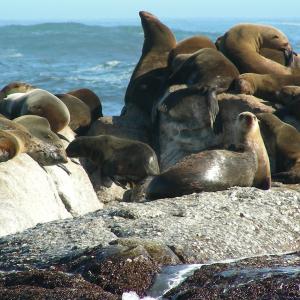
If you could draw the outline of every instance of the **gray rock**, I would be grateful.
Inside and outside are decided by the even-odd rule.
[[[168,246],[185,263],[201,263],[268,254],[276,254],[295,250],[299,248],[300,216],[300,196],[297,191],[274,188],[268,191],[264,191],[253,188],[240,188],[236,187],[222,192],[194,194],[177,198],[160,200],[143,203],[112,203],[102,210],[77,218],[48,223],[15,235],[0,239],[0,269],[24,268],[29,266],[48,265],[59,259],[76,255],[85,249],[100,245],[104,246],[117,238],[138,238],[160,242]],[[26,251],[22,252],[19,247],[26,244]]]

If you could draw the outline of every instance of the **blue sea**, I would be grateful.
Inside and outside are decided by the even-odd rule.
[[[105,115],[119,115],[122,106],[126,88],[133,70],[140,57],[143,41],[143,31],[137,16],[137,20],[112,20],[58,23],[32,23],[20,22],[16,25],[9,22],[0,22],[0,83],[1,87],[13,81],[24,81],[54,93],[62,93],[70,90],[84,87],[92,89],[101,99]],[[300,52],[300,20],[291,19],[287,20],[241,19],[165,19],[161,20],[172,29],[178,41],[179,40],[198,34],[207,36],[214,40],[235,24],[243,22],[249,22],[272,25],[282,30],[289,38],[295,50]]]

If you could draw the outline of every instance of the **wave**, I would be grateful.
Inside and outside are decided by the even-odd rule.
[[[21,52],[19,52],[15,49],[8,49],[0,51],[0,57],[3,58],[20,58],[24,56]]]

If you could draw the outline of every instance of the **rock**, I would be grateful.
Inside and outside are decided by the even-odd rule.
[[[182,300],[185,299],[281,299],[299,299],[300,295],[299,285],[300,281],[300,252],[278,256],[265,256],[245,259],[227,263],[222,263],[207,265],[203,266],[187,279],[179,286],[173,289],[164,296],[164,299]]]
[[[284,191],[280,188],[264,191],[253,188],[242,188],[236,187],[222,192],[194,194],[177,198],[160,200],[142,203],[113,203],[103,209],[78,218],[51,222],[12,236],[0,239],[0,269],[14,269],[17,265],[20,270],[31,266],[50,265],[66,257],[81,255],[86,249],[98,246],[105,247],[112,241],[118,238],[153,240],[168,246],[180,259],[184,263],[203,263],[272,253],[274,254],[297,250],[300,245],[299,237],[300,227],[299,219],[300,215],[300,193],[292,190]],[[26,251],[20,251],[20,245],[26,244]]]
[[[15,158],[4,163],[0,163],[0,236],[10,234],[32,227],[41,222],[48,222],[57,219],[61,219],[71,217],[71,215],[66,209],[60,198],[53,182],[44,170],[32,159],[26,154],[21,154]]]
[[[83,299],[93,299],[114,300],[118,297],[106,292],[98,286],[85,281],[81,276],[77,275],[76,276],[60,272],[36,270],[32,270],[34,271],[12,273],[0,275],[0,297],[2,300],[25,299],[37,299],[35,300],[44,299],[63,300],[72,299],[76,300]]]

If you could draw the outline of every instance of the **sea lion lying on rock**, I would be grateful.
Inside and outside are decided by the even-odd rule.
[[[230,29],[218,42],[220,50],[235,64],[241,73],[275,74],[284,75],[292,74],[292,69],[282,65],[270,59],[264,57],[259,53],[261,48],[268,48],[282,51],[288,60],[293,55],[293,51],[288,39],[281,31],[271,26],[252,24],[238,24]]]
[[[157,199],[175,197],[196,192],[223,190],[233,186],[254,186],[263,189],[269,189],[271,184],[270,168],[268,156],[261,136],[258,121],[255,115],[249,112],[244,112],[239,114],[236,123],[236,149],[239,151],[219,150],[215,150],[205,151],[188,156],[178,163],[153,179],[148,186],[146,193],[146,199],[152,200]]]
[[[11,94],[7,96],[7,97],[0,101],[0,112],[6,116],[11,119],[24,115],[30,114],[39,116],[44,117],[49,121],[51,128],[54,132],[58,132],[64,128],[69,124],[70,120],[70,114],[68,109],[66,105],[59,99],[52,94],[44,90],[39,89],[35,89],[23,94]]]
[[[66,150],[68,157],[87,157],[94,163],[101,168],[101,172],[103,176],[110,177],[115,183],[123,185],[130,183],[131,185],[139,183],[148,177],[159,174],[159,167],[155,152],[146,144],[137,141],[119,138],[107,135],[101,135],[97,136],[91,136],[79,137],[70,143]]]

